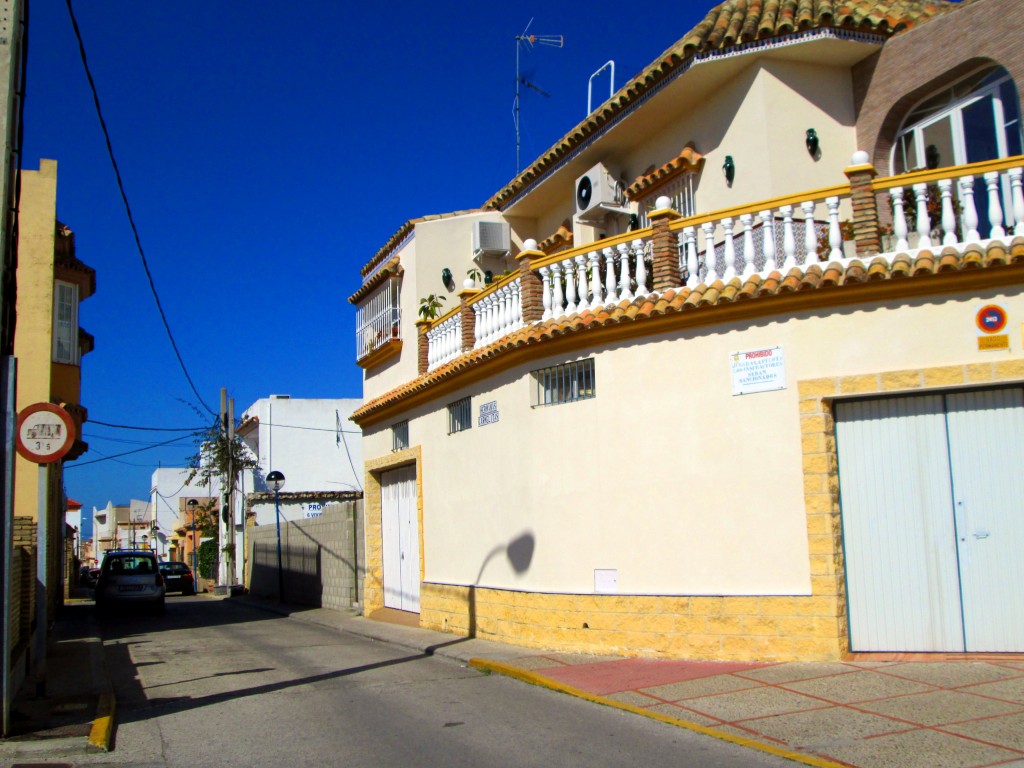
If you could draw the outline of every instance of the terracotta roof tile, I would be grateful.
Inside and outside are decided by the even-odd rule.
[[[704,163],[704,157],[696,151],[693,142],[689,142],[684,148],[679,155],[660,167],[651,169],[636,178],[626,189],[626,195],[631,200],[636,200],[647,195],[683,173],[690,171],[698,172]]]
[[[668,290],[659,296],[642,296],[631,301],[623,300],[613,307],[590,309],[521,329],[484,348],[467,353],[440,367],[367,403],[352,415],[358,422],[406,399],[511,351],[559,337],[594,333],[629,319],[638,325],[656,318],[693,311],[704,312],[729,303],[730,296],[749,295],[749,302],[770,302],[776,296],[792,295],[796,291],[811,293],[823,289],[838,289],[877,281],[913,281],[943,273],[972,271],[979,268],[1006,269],[1009,264],[1024,265],[1024,237],[1015,237],[1007,248],[996,241],[985,246],[970,245],[962,256],[950,248],[944,248],[939,259],[930,251],[918,252],[913,259],[907,254],[899,254],[890,267],[882,257],[874,257],[866,268],[862,260],[855,259],[844,265],[838,262],[812,264],[804,271],[796,267],[783,279],[779,273],[773,272],[763,279],[755,276],[743,282],[738,277],[725,286],[719,281],[711,286],[699,286],[695,289]]]
[[[401,276],[404,271],[401,266],[399,257],[395,256],[359,288],[348,300],[353,305],[357,304],[361,301],[378,286],[385,282],[387,279],[393,276]]]

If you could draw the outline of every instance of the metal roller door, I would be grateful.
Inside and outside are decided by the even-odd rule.
[[[835,412],[851,645],[853,651],[929,651],[1024,652],[1024,517],[1024,389],[1011,388],[836,403]]]

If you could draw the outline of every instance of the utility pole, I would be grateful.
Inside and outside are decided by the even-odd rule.
[[[219,524],[219,529],[222,533],[221,540],[220,583],[228,587],[236,583],[235,562],[234,498],[235,474],[233,463],[234,437],[234,399],[227,396],[227,388],[221,388],[221,435],[226,453],[222,483],[222,498]]]

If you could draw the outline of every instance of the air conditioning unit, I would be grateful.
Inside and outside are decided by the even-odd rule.
[[[508,255],[511,249],[509,224],[504,222],[475,221],[473,225],[473,254],[475,259],[484,256],[490,256],[503,257]]]
[[[576,217],[581,220],[599,219],[610,213],[629,214],[629,210],[626,206],[625,187],[624,183],[616,179],[610,171],[602,164],[598,164],[576,180],[575,193],[575,207]]]

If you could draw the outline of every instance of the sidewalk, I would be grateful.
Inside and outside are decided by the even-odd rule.
[[[784,757],[805,765],[920,768],[1024,767],[1024,656],[993,657],[977,661],[908,659],[896,661],[805,663],[730,663],[611,658],[548,652],[465,638],[323,609],[309,609],[246,596],[229,598],[246,606],[470,665]],[[61,635],[59,620],[48,661],[51,679],[66,681],[47,691],[48,706],[36,701],[36,730],[0,744],[0,760],[105,748],[114,721],[99,704],[108,687],[99,639]],[[80,709],[86,694],[90,709]]]

